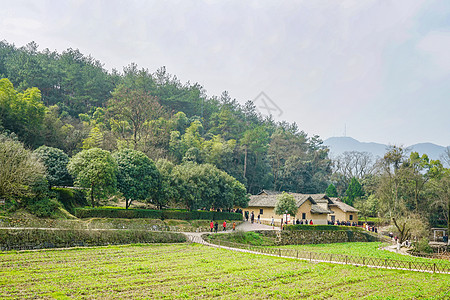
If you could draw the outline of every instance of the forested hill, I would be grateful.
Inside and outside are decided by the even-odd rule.
[[[112,152],[120,148],[131,148],[140,150],[155,161],[165,158],[177,164],[189,161],[200,163],[210,163],[225,171],[246,185],[248,192],[255,193],[263,188],[305,193],[324,193],[331,173],[331,163],[328,157],[328,151],[317,136],[310,137],[294,124],[276,122],[259,114],[251,101],[241,104],[224,91],[219,97],[206,95],[200,84],[182,83],[163,67],[153,72],[133,64],[124,67],[123,71],[108,72],[98,60],[71,48],[61,53],[48,50],[39,50],[35,42],[19,49],[3,40],[0,45],[0,132],[15,136],[32,149],[45,145],[61,149],[71,156],[84,149],[98,147]]]

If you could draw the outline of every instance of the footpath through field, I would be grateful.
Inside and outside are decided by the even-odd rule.
[[[254,254],[279,257],[303,260],[318,263],[324,263],[341,264],[357,266],[363,266],[373,268],[390,269],[411,271],[418,272],[450,274],[450,270],[447,268],[442,270],[437,264],[429,263],[426,268],[424,263],[404,262],[407,266],[403,267],[399,267],[395,262],[396,261],[382,260],[386,263],[383,265],[369,263],[377,260],[368,258],[364,263],[364,258],[359,258],[359,262],[352,261],[352,256],[341,255],[347,258],[343,261],[337,261],[332,259],[333,255],[329,255],[328,259],[325,254],[322,259],[318,259],[310,254],[309,257],[301,257],[298,251],[283,251],[280,249],[272,249],[268,248],[264,251],[264,247],[254,246],[247,245],[246,248],[241,248],[230,246],[233,243],[221,242],[219,240],[218,244],[213,244],[206,241],[201,236],[211,232],[184,232],[190,242],[223,249]],[[245,231],[270,230],[280,230],[280,228],[266,225],[247,222],[244,222],[235,228],[238,230]],[[221,233],[228,233],[232,232],[230,229]],[[417,269],[413,267],[417,265]]]

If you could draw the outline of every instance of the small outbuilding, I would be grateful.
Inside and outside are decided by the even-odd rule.
[[[345,203],[339,198],[337,198],[331,197],[329,206],[333,213],[332,213],[328,215],[328,219],[329,221],[334,223],[338,221],[343,222],[349,222],[353,223],[354,222],[358,223],[358,217],[357,213],[360,212],[355,208]]]

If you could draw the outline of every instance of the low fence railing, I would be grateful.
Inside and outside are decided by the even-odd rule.
[[[364,257],[340,254],[335,254],[315,252],[305,251],[293,249],[273,248],[243,244],[219,240],[209,243],[198,236],[188,238],[191,242],[198,243],[210,246],[224,247],[243,250],[251,252],[274,256],[299,259],[317,262],[323,262],[361,266],[390,269],[406,270],[422,272],[439,273],[450,274],[450,264],[431,262],[404,261],[384,258]]]

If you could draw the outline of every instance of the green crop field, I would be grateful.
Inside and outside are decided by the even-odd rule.
[[[193,244],[153,244],[69,249],[71,250],[50,250],[15,252],[4,252],[0,254],[0,299],[54,298],[59,299],[139,298],[158,299],[207,299],[211,298],[228,299],[423,299],[448,299],[450,295],[450,275],[422,273],[327,264],[323,263],[317,264],[289,259],[248,254]]]
[[[377,258],[419,262],[436,263],[450,265],[450,261],[437,259],[432,259],[410,256],[379,249],[382,245],[382,247],[388,246],[388,244],[379,242],[361,242],[359,243],[345,243],[323,244],[298,245],[280,246],[274,248],[283,248],[314,252],[320,253],[341,254],[362,257],[373,257]]]

